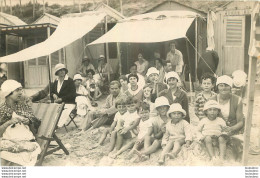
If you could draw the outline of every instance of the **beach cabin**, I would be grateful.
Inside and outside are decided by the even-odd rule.
[[[232,74],[232,72],[239,69],[248,72],[249,58],[248,51],[250,38],[251,18],[252,9],[254,8],[256,1],[236,2],[235,1],[226,3],[224,6],[215,9],[217,19],[213,22],[214,24],[214,33],[215,49],[218,53],[220,58],[219,65],[217,71],[217,75],[228,74]]]

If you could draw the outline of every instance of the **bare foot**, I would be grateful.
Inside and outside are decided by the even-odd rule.
[[[170,159],[174,159],[178,156],[174,153],[168,153],[164,156],[168,156]]]
[[[159,165],[163,165],[165,161],[164,155],[163,157],[161,157],[158,161],[158,163]]]
[[[98,143],[94,145],[89,147],[89,148],[87,149],[92,150],[98,147],[100,145]]]
[[[143,162],[149,159],[149,156],[148,155],[144,155],[144,153],[141,157],[141,161]]]
[[[134,148],[133,153],[137,154],[140,158],[141,158],[143,154],[137,150],[135,149]]]
[[[108,155],[109,157],[115,159],[117,157],[116,153],[110,152]]]

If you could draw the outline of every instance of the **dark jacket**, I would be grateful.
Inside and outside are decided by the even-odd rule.
[[[58,80],[55,80],[54,84],[53,82],[53,87],[51,89],[51,96],[53,99],[53,94],[55,94],[60,98],[62,99],[62,102],[69,103],[75,103],[76,92],[76,88],[74,83],[72,79],[70,78],[67,79],[69,80],[64,80],[61,88],[59,94],[57,91]]]
[[[186,92],[182,90],[179,88],[178,88],[174,95],[175,97],[175,98],[174,100],[171,92],[169,89],[164,90],[158,94],[160,95],[158,96],[165,96],[168,100],[170,105],[174,103],[179,103],[186,112],[186,117],[184,119],[188,122],[190,123],[189,112],[188,98]]]

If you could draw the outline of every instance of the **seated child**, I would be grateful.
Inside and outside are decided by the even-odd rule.
[[[163,164],[165,160],[165,156],[169,156],[171,158],[175,158],[180,151],[181,150],[181,146],[186,143],[186,146],[189,147],[191,143],[192,139],[192,137],[189,123],[185,120],[184,119],[186,116],[186,112],[179,103],[173,103],[170,107],[170,108],[167,114],[170,119],[170,120],[166,125],[166,131],[163,137],[162,142],[162,146],[163,150],[161,154],[158,162],[159,164]],[[172,153],[168,153],[171,151],[172,149]]]
[[[155,104],[151,101],[152,89],[150,86],[151,85],[145,85],[143,88],[144,97],[143,101],[149,104],[150,106],[150,115],[151,117],[156,116],[157,116],[157,112],[155,108]]]
[[[97,101],[102,95],[102,94],[99,88],[95,83],[95,80],[94,79],[90,79],[89,82],[89,86],[88,91],[89,95],[88,95],[91,101],[92,106],[96,107],[97,105],[98,104],[94,101]]]
[[[110,154],[111,158],[115,158],[129,148],[129,147],[126,149],[122,147],[124,141],[126,141],[126,142],[130,140],[130,142],[137,136],[137,132],[136,128],[140,121],[140,117],[137,112],[137,106],[138,102],[134,97],[130,96],[129,95],[126,99],[127,112],[126,113],[124,116],[124,124],[122,128],[117,132],[117,141],[116,147],[121,149],[114,154]]]
[[[119,78],[119,81],[121,85],[121,92],[124,93],[128,90],[128,80],[126,76],[125,75],[121,75]]]
[[[105,129],[104,132],[100,138],[98,143],[91,147],[90,149],[93,149],[99,146],[100,145],[102,145],[106,138],[108,134],[111,134],[110,143],[111,144],[109,148],[109,153],[114,149],[116,141],[117,133],[120,129],[122,129],[124,122],[126,110],[126,101],[124,98],[120,98],[116,101],[115,106],[118,111],[115,115],[114,120],[110,128],[109,129]],[[116,148],[117,150],[121,148]]]
[[[144,102],[143,103],[142,102],[139,110],[138,113],[141,119],[137,129],[138,133],[137,138],[132,141],[133,145],[134,145],[132,149],[129,153],[129,158],[131,158],[136,150],[140,150],[144,145],[144,140],[146,136],[151,136],[153,132],[153,127],[152,122],[149,118],[150,114],[150,107],[148,103]]]
[[[205,117],[203,110],[204,105],[209,99],[210,98],[217,94],[211,90],[214,88],[215,78],[214,76],[209,73],[204,73],[206,74],[203,74],[200,81],[201,83],[201,88],[204,90],[196,95],[195,104],[195,113],[196,115],[200,120]]]
[[[87,117],[88,112],[94,110],[94,108],[92,107],[88,98],[84,96],[77,96],[75,100],[76,104],[76,109],[74,110],[70,113],[70,117],[73,118],[75,117],[85,119],[86,115]]]
[[[215,159],[215,155],[213,147],[213,145],[216,146],[218,141],[219,146],[220,156],[221,159],[224,159],[226,151],[226,139],[224,139],[228,136],[222,131],[226,128],[226,124],[225,121],[221,118],[219,116],[221,112],[219,104],[215,101],[214,100],[210,100],[204,105],[204,110],[206,117],[205,117],[199,122],[198,127],[198,132],[197,136],[199,141],[204,141],[207,150],[211,159]]]
[[[149,155],[157,151],[159,148],[161,144],[161,140],[166,130],[165,129],[166,124],[168,121],[167,112],[170,106],[169,107],[169,102],[167,98],[163,96],[159,97],[155,100],[155,107],[158,113],[158,116],[151,118],[153,127],[153,134],[151,135],[147,135],[144,139],[144,150],[142,151],[141,152],[136,150],[135,153],[140,157],[140,161],[144,161],[148,159],[149,159]]]

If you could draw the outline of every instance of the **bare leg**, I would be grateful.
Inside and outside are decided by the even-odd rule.
[[[123,135],[121,135],[121,134],[117,132],[116,145],[116,149],[119,150],[120,150],[121,146],[122,148],[123,140]]]
[[[225,138],[224,138],[220,136],[218,139],[219,143],[220,157],[221,159],[225,159],[226,149],[226,142]]]
[[[172,154],[171,152],[172,158],[175,158],[178,154],[180,152],[182,145],[186,142],[183,140],[177,140],[179,141],[175,141],[174,144]]]
[[[151,145],[154,140],[154,138],[150,136],[146,136],[144,140],[144,149],[147,149],[150,145],[151,147]]]
[[[211,159],[215,156],[213,149],[211,136],[206,136],[204,140],[205,142],[206,147]]]
[[[109,152],[113,151],[114,148],[116,143],[117,135],[117,131],[113,131],[111,134],[110,144],[109,151]]]
[[[84,119],[81,124],[81,127],[79,127],[83,130],[81,131],[85,131],[88,130],[91,126],[91,122],[94,120],[95,116],[95,111],[90,111]]]
[[[135,140],[131,140],[129,143],[124,146],[114,155],[111,157],[115,158],[119,155],[126,151],[128,149],[133,147],[135,142]]]
[[[160,146],[160,142],[157,140],[153,140],[155,141],[151,144],[153,145],[151,145],[146,149],[142,152],[142,154],[147,155],[149,155],[157,151]]]
[[[175,142],[173,141],[168,141],[168,142],[164,148],[159,158],[158,162],[159,164],[163,164],[165,161],[165,155],[170,152],[170,149],[171,151],[174,145],[175,147]]]

